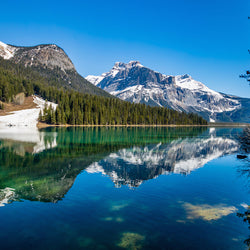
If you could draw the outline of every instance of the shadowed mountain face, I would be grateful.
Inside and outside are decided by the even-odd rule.
[[[115,64],[113,68],[108,72],[104,73],[100,76],[87,76],[86,79],[93,83],[93,85],[97,86],[123,100],[138,103],[143,103],[154,106],[162,106],[171,108],[178,111],[192,112],[197,113],[207,120],[213,122],[213,121],[236,122],[250,122],[249,114],[250,112],[250,99],[232,96],[217,92],[210,89],[202,83],[193,79],[190,75],[173,76],[165,75],[145,67],[137,61],[132,61],[126,64],[119,62]]]
[[[25,199],[33,201],[54,202],[61,200],[72,186],[78,175],[85,169],[88,174],[101,173],[110,177],[116,187],[127,185],[131,187],[137,187],[145,181],[158,177],[159,175],[172,173],[188,175],[193,171],[204,166],[208,162],[224,155],[234,153],[238,150],[238,146],[234,130],[216,130],[196,127],[198,128],[129,128],[56,128],[30,132],[30,136],[22,136],[15,131],[0,134],[0,206],[13,201]]]
[[[0,66],[3,66],[6,60],[7,62],[20,65],[30,69],[37,74],[38,74],[47,80],[49,84],[54,86],[56,82],[58,87],[63,87],[67,89],[73,89],[79,91],[79,92],[104,96],[111,97],[111,95],[97,87],[94,86],[81,76],[77,72],[72,62],[63,49],[54,44],[48,44],[40,45],[29,47],[21,47],[10,45],[5,44],[0,41],[0,57],[5,60],[0,60]]]

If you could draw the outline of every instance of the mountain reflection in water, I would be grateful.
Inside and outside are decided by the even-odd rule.
[[[237,142],[231,139],[210,136],[212,137],[202,139],[200,138],[181,139],[175,140],[168,144],[163,144],[151,145],[143,147],[134,147],[127,149],[122,149],[115,153],[112,153],[107,157],[98,162],[92,164],[85,170],[89,173],[96,173],[100,172],[109,176],[118,188],[122,185],[127,185],[130,187],[138,187],[142,182],[156,177],[163,174],[173,173],[186,175],[199,168],[204,166],[207,162],[227,154],[231,154],[237,152],[238,148]]]
[[[224,155],[234,153],[239,149],[235,136],[238,130],[230,129],[221,129],[213,130],[205,128],[188,128],[54,128],[28,133],[21,138],[17,132],[0,132],[0,206],[10,202],[24,199],[33,201],[54,202],[61,200],[72,186],[77,176],[84,170],[88,173],[102,173],[109,176],[116,186],[127,185],[131,187],[138,187],[142,182],[156,177],[163,174],[173,173],[186,175],[203,166],[208,162]]]

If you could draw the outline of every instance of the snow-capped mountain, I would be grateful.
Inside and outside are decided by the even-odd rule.
[[[110,71],[99,76],[90,75],[85,78],[95,85],[118,97],[123,100],[138,103],[143,103],[154,106],[162,106],[171,108],[179,111],[194,112],[199,114],[209,121],[223,121],[246,122],[250,121],[248,117],[239,117],[238,113],[243,107],[246,108],[245,101],[249,104],[250,103],[250,99],[244,99],[243,104],[241,98],[227,95],[211,90],[201,82],[194,80],[190,75],[173,76],[162,74],[143,66],[139,61],[133,61],[126,63],[117,62]],[[249,113],[250,113],[250,109],[248,108]]]

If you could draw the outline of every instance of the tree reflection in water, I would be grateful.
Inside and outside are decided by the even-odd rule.
[[[250,229],[250,206],[248,206],[246,211],[243,213],[237,213],[237,216],[241,217],[242,219],[243,217],[243,221],[248,223],[249,224],[248,228]],[[248,247],[249,250],[250,248],[250,234],[249,236],[244,242]]]
[[[250,161],[249,157],[250,149],[250,127],[248,127],[244,129],[242,134],[239,138],[241,155],[237,155],[237,158],[241,159],[241,161],[245,164],[242,164],[239,168],[238,166],[238,171],[240,174],[240,175],[245,177],[247,181],[247,187],[250,188]],[[246,211],[243,213],[237,213],[237,216],[243,218],[243,221],[248,223],[249,225],[248,229],[249,228],[250,230],[250,206],[246,206]],[[250,234],[249,236],[244,242],[248,247],[249,250],[250,248]]]

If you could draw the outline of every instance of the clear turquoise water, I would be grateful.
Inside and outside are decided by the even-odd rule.
[[[237,137],[243,130],[223,128],[214,129],[196,128],[56,128],[37,131],[38,141],[29,136],[24,140],[12,134],[0,136],[0,150],[0,249],[7,249],[209,249],[248,249],[244,242],[250,233],[248,226],[236,213],[245,211],[244,204],[250,204],[249,195],[250,187],[247,175],[248,162],[236,158],[238,150]]]

